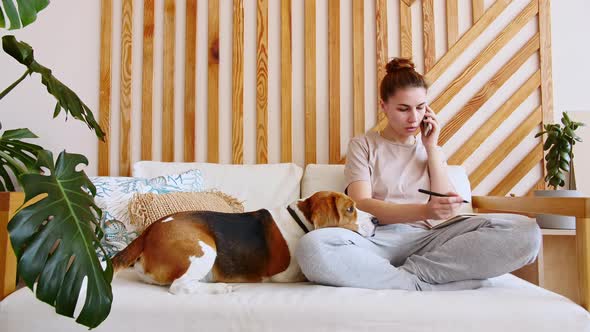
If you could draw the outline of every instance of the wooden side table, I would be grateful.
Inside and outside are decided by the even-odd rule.
[[[543,243],[537,260],[533,263],[513,272],[513,274],[534,284],[564,296],[579,304],[580,304],[580,288],[578,274],[578,262],[577,260],[575,230],[542,229],[543,237]]]

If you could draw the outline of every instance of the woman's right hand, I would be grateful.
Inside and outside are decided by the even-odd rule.
[[[452,192],[447,193],[448,197],[443,197],[431,196],[430,201],[426,205],[426,209],[427,219],[432,219],[436,220],[445,219],[455,216],[458,212],[463,202],[463,198],[459,194]]]

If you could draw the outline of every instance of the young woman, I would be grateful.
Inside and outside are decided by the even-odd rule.
[[[302,238],[296,251],[298,262],[309,280],[320,284],[378,289],[437,290],[473,289],[484,285],[485,279],[508,273],[534,261],[541,243],[541,232],[534,219],[513,214],[492,214],[477,216],[437,229],[431,229],[431,221],[450,218],[458,212],[463,200],[455,191],[446,171],[447,165],[442,150],[437,144],[441,128],[435,114],[426,103],[427,85],[423,76],[415,71],[413,63],[407,59],[395,58],[386,65],[387,73],[380,85],[381,107],[388,120],[388,126],[381,132],[371,132],[352,139],[348,147],[345,173],[348,195],[357,203],[357,208],[375,216],[380,221],[374,237],[364,238],[355,233],[340,229],[323,229],[311,232]],[[450,197],[430,197],[419,192],[420,188],[446,194]]]

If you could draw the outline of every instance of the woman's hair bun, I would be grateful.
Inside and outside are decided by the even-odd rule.
[[[404,69],[410,69],[414,70],[415,66],[413,62],[409,59],[405,58],[394,58],[388,62],[386,66],[386,70],[387,74],[390,74],[397,71]]]

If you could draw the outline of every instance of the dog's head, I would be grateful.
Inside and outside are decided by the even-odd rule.
[[[317,229],[331,227],[338,227],[348,229],[358,233],[366,237],[374,235],[375,227],[371,219],[366,217],[367,214],[357,209],[353,200],[349,197],[341,193],[329,191],[320,191],[305,199],[298,201],[295,205],[309,224],[313,225],[313,229]],[[363,218],[358,218],[361,213]]]

